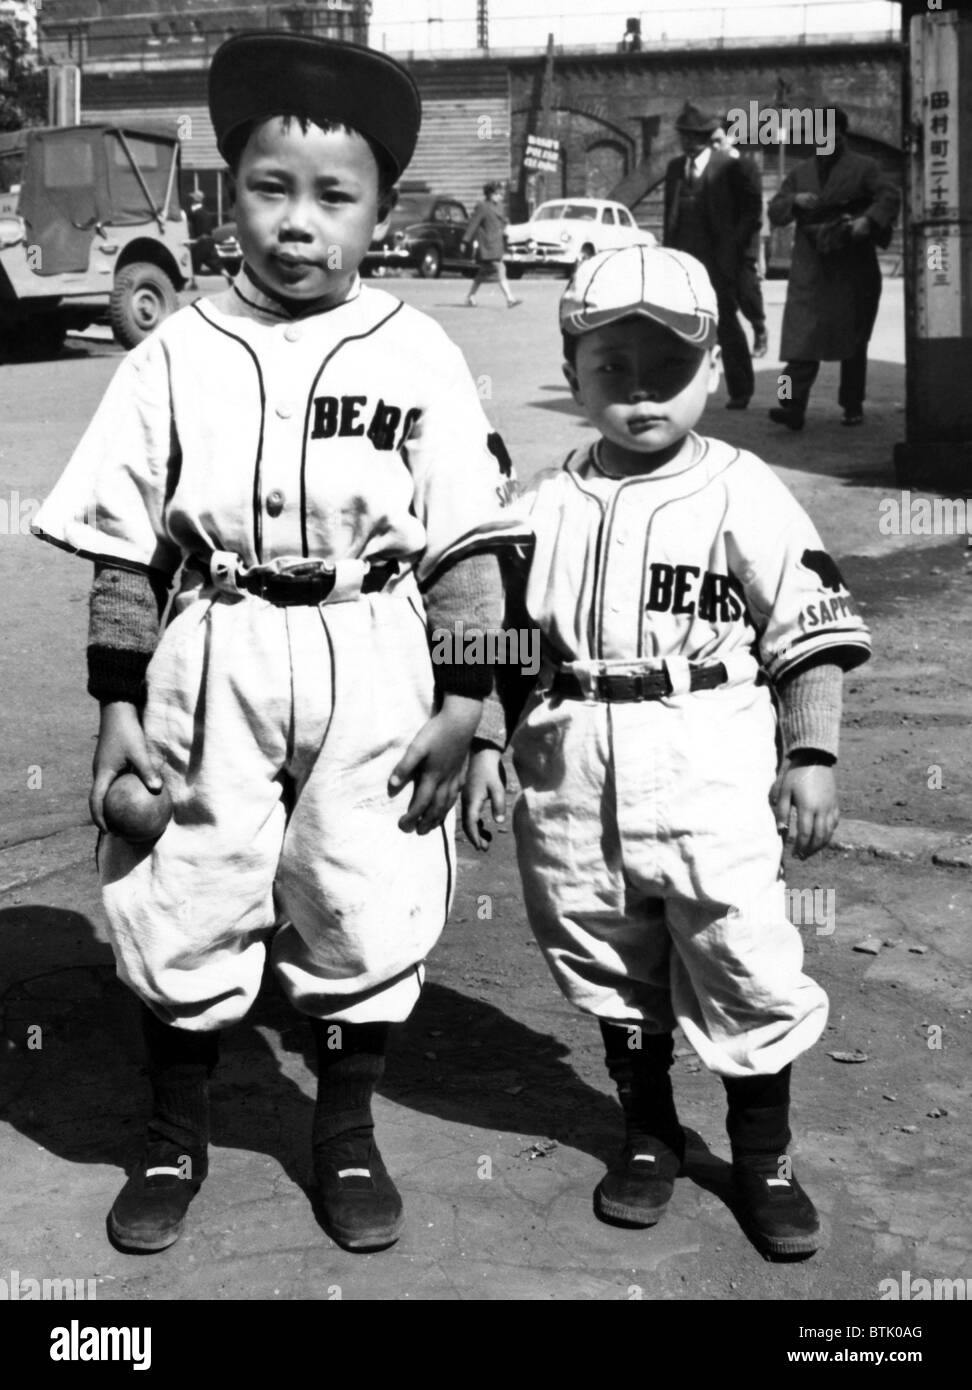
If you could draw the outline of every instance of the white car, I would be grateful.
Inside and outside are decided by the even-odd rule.
[[[620,203],[593,198],[570,198],[545,202],[536,209],[529,222],[508,225],[506,229],[507,248],[504,257],[507,273],[512,278],[518,278],[527,269],[554,268],[569,275],[580,261],[600,251],[634,244],[657,245],[654,235],[638,227],[629,209]]]

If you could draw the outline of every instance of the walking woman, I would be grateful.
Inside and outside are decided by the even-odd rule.
[[[478,235],[477,264],[476,274],[465,302],[467,307],[476,307],[476,294],[482,284],[489,282],[498,282],[509,308],[517,307],[522,301],[512,295],[503,263],[504,246],[504,228],[508,218],[499,210],[503,197],[502,184],[488,181],[484,186],[484,199],[476,206],[463,235],[463,249]]]

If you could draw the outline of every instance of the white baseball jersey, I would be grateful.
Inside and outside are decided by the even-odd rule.
[[[505,510],[512,470],[499,437],[492,432],[462,354],[434,321],[383,291],[357,285],[352,298],[328,311],[292,322],[243,278],[238,289],[178,311],[123,361],[67,469],[33,522],[36,534],[90,558],[172,574],[188,553],[234,552],[246,567],[284,557],[311,557],[325,560],[415,558],[419,583],[425,585],[442,563],[516,533]]]
[[[381,291],[356,285],[351,299],[326,312],[291,321],[244,279],[231,291],[177,312],[122,362],[80,446],[34,522],[38,535],[85,556],[170,576],[187,556],[238,556],[244,568],[298,556],[333,561],[340,577],[331,600],[319,606],[277,607],[185,569],[173,614],[149,666],[143,724],[149,748],[161,758],[175,813],[150,851],[109,835],[101,861],[104,901],[120,974],[164,1020],[204,1031],[243,1017],[257,993],[271,936],[274,965],[294,1005],[313,1016],[359,1021],[403,1019],[418,996],[423,959],[445,924],[454,878],[453,819],[428,836],[405,835],[397,826],[411,791],[391,801],[385,788],[393,768],[434,707],[434,683],[420,589],[449,561],[527,534],[504,506],[512,483],[509,458],[491,430],[461,353],[433,321]],[[365,560],[401,560],[401,572],[380,592],[359,594]]]
[[[527,606],[554,657],[561,662],[624,662],[678,658],[692,662],[713,662],[753,653],[773,681],[825,650],[846,670],[866,660],[871,645],[867,629],[809,517],[765,462],[721,442],[692,435],[684,454],[651,474],[616,481],[599,471],[596,448],[572,455],[563,467],[542,474],[525,493],[521,504],[536,532],[536,546],[529,574]]]
[[[785,915],[780,838],[768,797],[776,774],[775,717],[768,686],[756,680],[760,667],[777,679],[822,652],[847,669],[868,657],[869,634],[807,515],[764,463],[721,442],[690,435],[680,456],[649,475],[616,480],[599,471],[596,446],[537,479],[522,501],[537,534],[527,589],[527,610],[541,628],[548,664],[513,736],[514,759],[522,790],[513,818],[529,920],[559,986],[576,1005],[602,1018],[668,1032],[677,1021],[707,1067],[729,1077],[776,1072],[814,1043],[827,1021],[827,996],[802,971],[802,942]],[[620,703],[554,697],[547,690],[553,665],[566,664],[583,680],[596,672],[654,668],[667,662],[675,693],[665,699]],[[722,662],[729,677],[722,686],[690,692],[690,664]]]

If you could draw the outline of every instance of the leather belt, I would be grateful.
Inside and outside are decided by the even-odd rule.
[[[606,702],[636,702],[666,698],[673,693],[672,683],[666,670],[662,669],[629,674],[615,673],[601,673],[592,678],[587,690],[578,677],[569,671],[562,670],[556,672],[549,693],[567,698],[584,700],[592,698]],[[721,662],[692,668],[690,674],[690,691],[695,691],[715,688],[727,682],[729,673]]]
[[[238,574],[236,578],[236,589],[259,597],[276,606],[316,606],[327,601],[334,589],[337,578],[336,569],[310,559],[306,564],[279,572],[255,570]],[[366,593],[381,591],[399,570],[398,561],[369,564],[359,591]],[[194,556],[186,564],[210,579],[210,566],[203,558]]]

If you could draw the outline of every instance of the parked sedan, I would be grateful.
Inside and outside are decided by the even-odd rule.
[[[436,278],[445,269],[471,274],[475,271],[475,255],[463,254],[462,235],[470,217],[462,203],[451,197],[431,194],[400,193],[399,202],[385,223],[379,226],[361,268],[363,273],[373,273],[389,267],[414,268],[423,278]]]
[[[639,228],[627,207],[619,203],[600,199],[574,198],[545,202],[536,209],[528,222],[506,227],[507,253],[504,259],[509,276],[516,279],[527,269],[552,269],[570,275],[579,261],[601,251],[634,244],[655,245],[657,240],[652,234]]]

